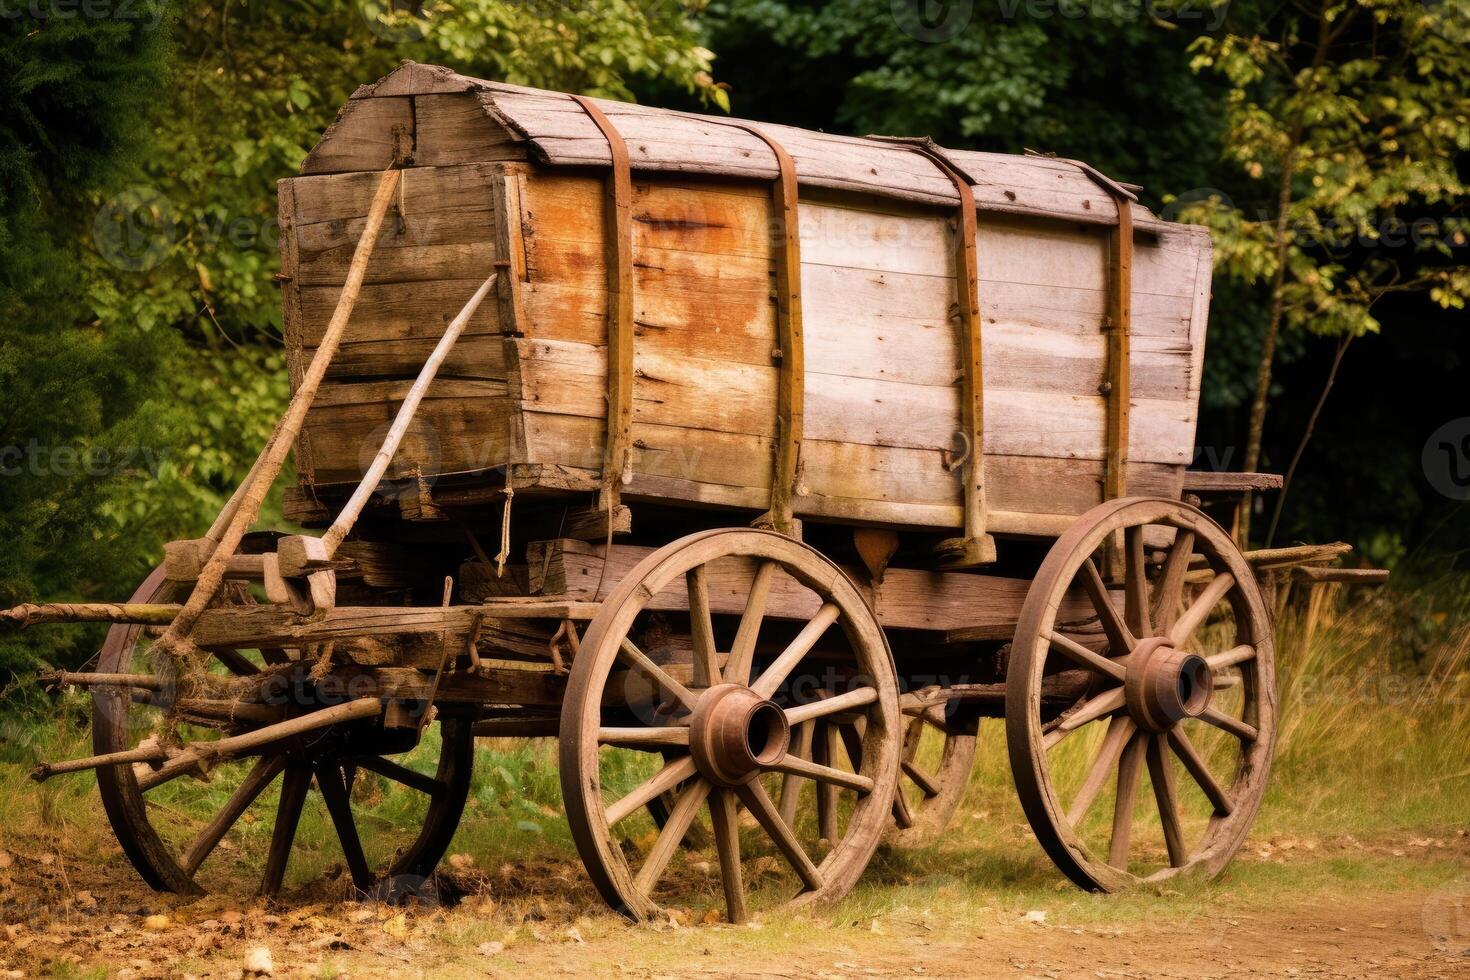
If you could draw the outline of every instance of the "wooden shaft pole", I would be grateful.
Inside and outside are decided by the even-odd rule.
[[[322,536],[327,557],[331,557],[353,526],[390,465],[416,413],[424,395],[468,323],[495,284],[498,275],[492,274],[482,284],[448,326],[435,348],[422,367],[416,380],[404,399],[379,451],[356,489],[331,526]]]
[[[177,604],[106,603],[58,603],[36,604],[27,603],[10,609],[0,610],[0,620],[8,620],[21,628],[39,624],[70,622],[102,622],[144,625],[169,625],[183,607]]]
[[[333,725],[374,717],[381,714],[384,706],[376,697],[358,699],[260,728],[243,734],[210,741],[193,743],[154,772],[139,780],[140,789],[146,790],[193,768],[202,762],[209,763],[265,746],[283,739]]]
[[[191,595],[158,644],[170,656],[183,656],[193,651],[186,639],[198,617],[209,606],[224,579],[228,560],[257,516],[259,509],[296,439],[338,347],[363,284],[368,263],[399,182],[401,172],[392,168],[382,173],[336,307],[322,339],[285,413],[251,472],[247,490],[231,500],[234,512],[196,583]]]

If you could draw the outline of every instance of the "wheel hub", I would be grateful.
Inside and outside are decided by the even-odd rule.
[[[1179,650],[1169,645],[1165,638],[1157,637],[1142,641],[1129,656],[1125,679],[1125,697],[1129,713],[1140,727],[1153,732],[1164,732],[1185,718],[1199,716],[1209,705],[1214,684],[1212,671],[1205,659],[1197,654]]]
[[[700,695],[690,719],[690,740],[691,754],[700,773],[716,784],[728,787],[745,784],[786,755],[790,740],[790,729],[783,711],[771,700],[760,696],[744,685],[730,683],[713,686]]]

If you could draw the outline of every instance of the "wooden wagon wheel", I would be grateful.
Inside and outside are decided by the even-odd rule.
[[[468,795],[474,744],[470,719],[442,718],[438,724],[437,760],[428,744],[420,761],[400,762],[388,757],[415,748],[416,732],[384,732],[375,721],[333,726],[219,766],[202,782],[186,777],[153,786],[147,767],[124,764],[96,770],[103,806],[124,853],[151,888],[188,894],[207,892],[206,881],[228,891],[247,876],[259,856],[259,894],[273,894],[281,887],[310,790],[318,788],[356,890],[390,899],[419,891],[449,845]],[[161,733],[174,683],[139,626],[116,625],[109,630],[99,658],[99,672],[156,675],[159,689],[144,704],[137,691],[93,688],[93,742],[97,753],[121,752]],[[423,798],[376,821],[405,828],[398,836],[375,831],[367,848],[358,833],[358,815],[373,818],[373,798],[385,795],[366,781],[380,777]],[[176,601],[189,583],[170,583],[159,567],[142,583],[130,602]],[[264,666],[242,651],[212,651],[232,674],[246,678]],[[287,711],[309,710],[312,705],[300,703],[301,678],[293,678]],[[260,820],[247,811],[263,796],[261,810],[274,797],[275,821]],[[226,588],[221,601],[250,603],[241,590]],[[248,706],[240,708],[234,730],[249,730]],[[225,865],[211,874],[206,861],[228,849],[233,855],[209,863]],[[368,851],[398,847],[380,857],[378,874]],[[280,651],[260,651],[266,664],[285,655]],[[213,734],[205,729],[190,732],[191,738]]]
[[[1127,498],[1104,503],[1085,514],[1052,546],[1023,604],[1008,671],[1006,717],[1010,763],[1022,805],[1038,840],[1064,873],[1083,888],[1112,891],[1189,872],[1212,875],[1221,871],[1241,846],[1265,791],[1275,734],[1276,709],[1272,634],[1266,609],[1250,567],[1227,533],[1197,509],[1174,500]],[[1042,679],[1068,670],[1091,678],[1086,696],[1072,704],[1053,704],[1043,697]],[[1099,570],[1099,549],[1122,532],[1122,593],[1107,588]],[[1062,599],[1074,588],[1086,596],[1097,615],[1091,624],[1057,622]],[[1138,803],[1145,767],[1152,785],[1152,803]],[[1112,795],[1111,821],[1094,804],[1104,795]],[[1158,825],[1136,821],[1136,810],[1157,814]],[[1162,562],[1149,562],[1150,549],[1163,552]],[[1189,778],[1176,777],[1175,759]]]
[[[747,891],[794,904],[842,897],[861,875],[888,821],[899,765],[901,726],[895,669],[882,630],[857,589],[836,566],[802,543],[772,532],[738,529],[693,534],[651,554],[621,581],[591,622],[569,680],[561,723],[561,783],[571,832],[592,880],[611,906],[636,919],[650,917],[666,903],[685,905],[723,900],[730,921],[745,919]],[[633,641],[647,610],[675,605],[689,612],[692,666],[683,672],[657,664]],[[782,646],[759,648],[774,627],[764,614],[774,594],[788,610],[799,602],[809,620]],[[637,837],[645,803],[670,789],[677,795],[663,828]],[[787,815],[772,801],[786,775],[800,775],[817,786],[805,809],[789,794]],[[700,861],[687,836],[707,803],[714,861]],[[789,752],[793,734],[819,730],[815,762]],[[632,775],[628,756],[649,763]],[[716,619],[711,608],[744,611]],[[754,820],[741,819],[742,805]]]
[[[894,805],[895,825],[888,838],[893,843],[905,846],[922,846],[932,843],[949,824],[967,789],[978,747],[978,737],[975,731],[949,724],[942,705],[931,707],[909,718],[905,732],[900,777]]]

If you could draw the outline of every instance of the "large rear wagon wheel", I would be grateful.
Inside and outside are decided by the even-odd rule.
[[[1023,605],[1007,672],[1006,720],[1010,761],[1020,801],[1039,842],[1064,873],[1083,888],[1113,891],[1186,873],[1217,874],[1242,846],[1265,791],[1275,735],[1274,655],[1270,619],[1251,568],[1227,533],[1199,510],[1174,500],[1129,498],[1105,503],[1088,512],[1056,542],[1043,563]],[[1067,672],[1086,685],[1086,694],[1069,705],[1043,699],[1043,680]],[[1120,533],[1123,541],[1119,590],[1104,583],[1102,550]],[[1068,594],[1086,596],[1094,614],[1089,620],[1059,622],[1058,611]],[[1153,790],[1145,802],[1141,788],[1145,772]]]
[[[306,810],[308,829],[336,836],[356,893],[392,898],[419,893],[451,842],[469,792],[474,743],[471,719],[441,718],[421,744],[417,732],[384,730],[375,720],[330,727],[217,766],[203,782],[186,776],[155,785],[142,764],[104,767],[97,770],[99,793],[115,835],[140,876],[154,889],[190,894],[213,891],[273,894],[281,888]],[[93,689],[93,742],[96,753],[123,751],[168,733],[175,683],[162,657],[151,653],[152,642],[142,627],[118,625],[109,630],[99,658],[98,672],[155,675],[159,690],[146,699],[115,688]],[[288,657],[284,651],[213,650],[218,672],[245,678]],[[140,603],[181,601],[190,586],[166,580],[160,567],[143,582],[130,601]],[[311,710],[320,692],[305,676],[307,663],[282,695],[289,713]],[[227,584],[219,603],[252,604],[243,588]],[[189,739],[219,737],[220,730],[193,724],[186,729]],[[234,732],[252,728],[244,707],[229,729]],[[323,809],[307,809],[312,789],[322,793]]]
[[[723,906],[729,921],[743,921],[748,907],[833,900],[847,894],[865,869],[890,818],[903,736],[896,675],[883,631],[858,590],[838,568],[806,545],[775,533],[740,529],[693,534],[652,553],[619,583],[590,624],[573,667],[562,711],[560,776],[570,829],[590,877],[610,906],[638,920],[666,907]],[[683,663],[653,649],[673,620],[675,629],[689,624]],[[641,812],[648,801],[672,790],[674,802],[662,826],[655,829]],[[764,614],[774,595],[786,609],[802,607],[805,622],[780,622]],[[791,751],[794,742],[811,745],[811,760]],[[809,793],[785,778],[792,774],[815,788]],[[708,831],[694,830],[708,809]]]

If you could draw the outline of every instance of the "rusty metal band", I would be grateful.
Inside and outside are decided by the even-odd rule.
[[[608,285],[606,423],[602,479],[602,507],[609,510],[616,505],[628,466],[632,439],[632,409],[634,366],[634,319],[631,167],[626,143],[610,120],[586,96],[570,95],[604,135],[610,151],[611,168],[607,178],[608,193],[605,200],[604,227]]]
[[[993,547],[987,538],[987,508],[984,469],[984,387],[982,333],[978,286],[977,209],[971,183],[928,141],[901,141],[932,162],[952,183],[958,196],[956,256],[956,287],[962,358],[961,432],[963,439],[963,495],[964,557],[956,564],[972,564],[986,560]]]
[[[1106,344],[1106,372],[1101,392],[1105,398],[1105,452],[1101,495],[1105,500],[1125,496],[1127,492],[1126,474],[1131,400],[1130,362],[1131,358],[1132,276],[1134,235],[1131,205],[1138,200],[1133,191],[1082,161],[1056,157],[1048,157],[1076,167],[1113,199],[1117,212],[1117,221],[1110,233],[1108,248],[1107,302],[1103,326]],[[1028,150],[1030,156],[1047,156]]]
[[[1131,404],[1131,372],[1132,271],[1134,238],[1130,198],[1113,193],[1119,219],[1110,234],[1107,315],[1104,323],[1107,371],[1105,383],[1106,415],[1103,499],[1119,498],[1127,494],[1126,470],[1129,439],[1129,419]]]
[[[779,370],[777,408],[777,436],[768,513],[757,522],[789,534],[793,528],[793,511],[799,476],[799,462],[804,424],[804,344],[802,328],[801,262],[798,200],[799,180],[793,159],[780,143],[753,125],[731,122],[760,139],[772,150],[778,165],[778,175],[772,191],[773,210],[779,221],[773,237],[776,245],[776,311]]]

